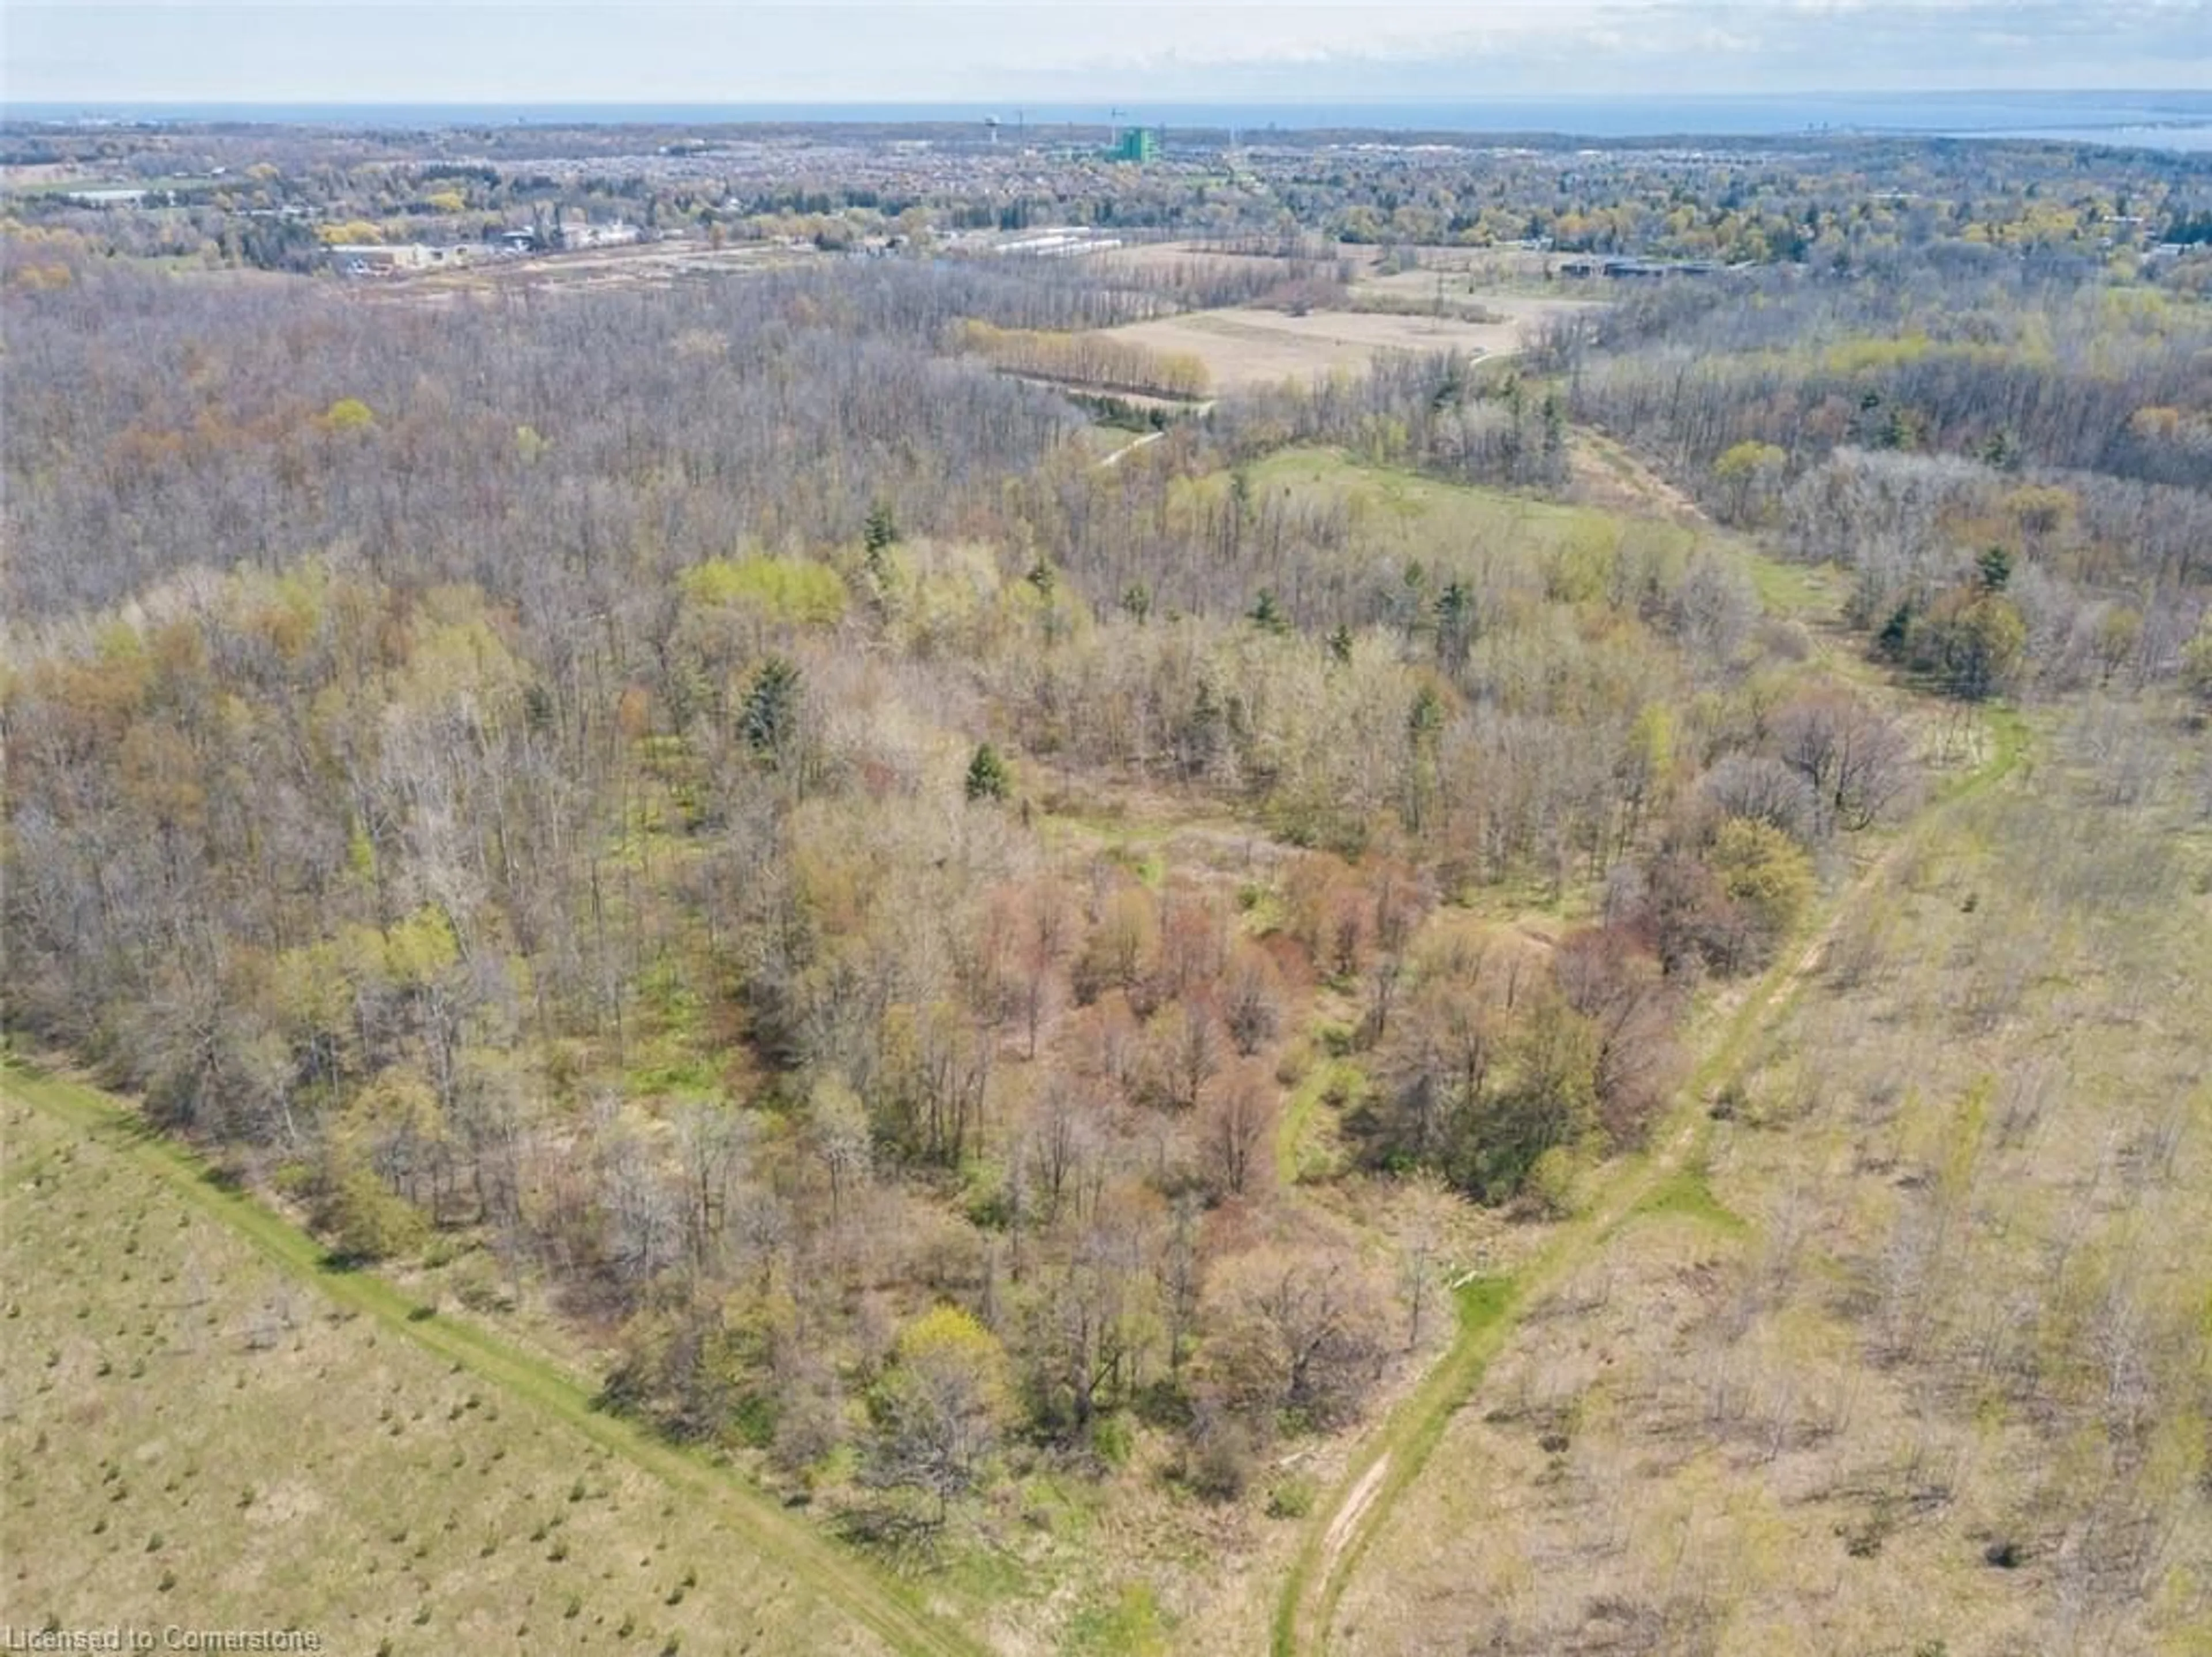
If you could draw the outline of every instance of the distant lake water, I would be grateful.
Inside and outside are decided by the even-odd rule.
[[[995,116],[1007,131],[1022,126],[1045,139],[1065,129],[1097,130],[1122,122],[1261,137],[1267,132],[1325,130],[1477,136],[1571,136],[1601,139],[1873,135],[2008,137],[2200,152],[2212,150],[2212,91],[1982,92],[1599,97],[1472,97],[1463,100],[1326,100],[1261,104],[1158,104],[979,103],[651,104],[252,104],[13,105],[10,121],[264,122],[376,128],[589,124],[700,126],[748,123],[977,124]]]
[[[1972,135],[2062,143],[2111,145],[2212,154],[2212,124],[2192,125],[2127,125],[2088,129],[2032,129]]]

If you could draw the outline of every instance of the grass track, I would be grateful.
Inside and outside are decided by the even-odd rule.
[[[978,1657],[990,1648],[915,1605],[902,1589],[792,1518],[769,1497],[707,1460],[593,1408],[590,1393],[578,1380],[469,1322],[442,1314],[430,1316],[388,1282],[371,1274],[333,1267],[315,1240],[246,1194],[228,1188],[196,1154],[154,1131],[123,1101],[80,1083],[31,1070],[11,1059],[0,1067],[0,1093],[134,1160],[283,1270],[308,1283],[332,1303],[363,1315],[556,1419],[675,1489],[718,1502],[727,1522],[750,1544],[899,1651],[923,1657]]]
[[[1460,1330],[1453,1345],[1368,1443],[1356,1451],[1338,1488],[1316,1509],[1279,1597],[1270,1640],[1274,1657],[1322,1652],[1346,1583],[1392,1504],[1418,1477],[1455,1413],[1471,1401],[1490,1364],[1511,1337],[1525,1312],[1540,1303],[1638,1212],[1675,1204],[1684,1172],[1699,1167],[1710,1125],[1704,1104],[1711,1093],[1744,1065],[1754,1038],[1781,1015],[1815,972],[1842,917],[1938,819],[2009,776],[2027,757],[2026,722],[2010,710],[1990,710],[1990,748],[1977,768],[1956,779],[1828,908],[1827,917],[1802,952],[1780,959],[1748,989],[1685,1083],[1655,1148],[1620,1162],[1583,1214],[1564,1228],[1533,1261],[1511,1277],[1477,1279],[1462,1289]]]

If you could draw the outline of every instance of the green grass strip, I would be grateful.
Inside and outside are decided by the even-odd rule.
[[[1753,1038],[1784,1014],[1815,973],[1810,956],[1786,950],[1744,995],[1714,1045],[1682,1087],[1656,1149],[1625,1161],[1580,1221],[1569,1225],[1515,1277],[1474,1279],[1461,1293],[1462,1325],[1453,1346],[1352,1462],[1332,1500],[1320,1505],[1282,1588],[1271,1631],[1273,1657],[1320,1650],[1351,1574],[1392,1503],[1419,1473],[1455,1413],[1470,1399],[1491,1362],[1518,1325],[1521,1309],[1538,1303],[1632,1216],[1642,1211],[1689,1212],[1723,1226],[1744,1222],[1717,1203],[1704,1184],[1707,1097],[1723,1079],[1740,1070]],[[1979,765],[1942,789],[1900,844],[1923,836],[1938,819],[2010,776],[2028,757],[2027,724],[2015,710],[1984,709],[1992,740]],[[1828,907],[1832,921],[1857,892],[1856,885]],[[1375,1480],[1348,1520],[1343,1515],[1369,1479]],[[1879,874],[1878,862],[1861,882]]]
[[[314,1238],[227,1181],[198,1154],[155,1130],[125,1102],[87,1086],[32,1070],[11,1057],[0,1066],[0,1092],[133,1159],[281,1268],[308,1282],[337,1307],[360,1313],[536,1407],[672,1486],[720,1502],[737,1531],[823,1599],[881,1636],[893,1649],[925,1657],[979,1657],[989,1648],[919,1607],[863,1563],[790,1518],[767,1496],[700,1456],[594,1407],[591,1392],[578,1380],[465,1319],[428,1311],[371,1272],[335,1266]]]

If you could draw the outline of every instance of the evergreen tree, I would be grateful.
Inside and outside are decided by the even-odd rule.
[[[971,802],[980,800],[1003,801],[1008,794],[1010,779],[1005,763],[991,744],[987,741],[981,744],[974,753],[965,776],[964,790],[966,799]]]
[[[1435,643],[1438,663],[1449,671],[1455,670],[1464,660],[1472,643],[1475,628],[1474,600],[1472,592],[1464,583],[1455,579],[1449,583],[1435,602],[1436,636]]]
[[[1884,624],[1877,637],[1877,652],[1887,660],[1901,661],[1906,655],[1910,643],[1913,615],[1911,606],[1909,602],[1899,604]]]
[[[740,711],[740,733],[754,752],[780,765],[796,736],[801,684],[796,666],[781,656],[771,656],[763,662],[748,688]]]
[[[901,539],[892,510],[888,503],[879,502],[871,508],[864,524],[863,542],[872,564],[879,560],[884,551]]]
[[[1271,589],[1263,588],[1259,594],[1252,608],[1248,613],[1249,619],[1264,631],[1279,636],[1285,634],[1291,630],[1291,623]]]

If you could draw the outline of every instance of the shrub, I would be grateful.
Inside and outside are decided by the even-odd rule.
[[[842,616],[847,599],[845,585],[835,569],[805,558],[754,557],[738,560],[713,558],[681,573],[678,583],[688,600],[700,606],[727,606],[751,611],[773,622],[805,625],[832,625]]]
[[[404,1256],[420,1248],[428,1236],[428,1222],[418,1210],[387,1189],[371,1170],[360,1167],[341,1175],[326,1195],[317,1218],[331,1240],[333,1255],[343,1262],[364,1264]]]
[[[1765,959],[1796,923],[1812,897],[1814,884],[1811,865],[1804,852],[1782,831],[1768,824],[1732,817],[1722,823],[1708,859],[1723,894],[1736,907],[1742,923],[1744,952],[1755,960]],[[1744,963],[1723,961],[1716,965],[1740,965]]]
[[[1109,1468],[1119,1468],[1127,1465],[1134,1450],[1134,1432],[1128,1420],[1118,1412],[1094,1416],[1089,1428],[1089,1441],[1092,1453],[1103,1465]]]
[[[1208,1422],[1186,1461],[1185,1480],[1194,1492],[1209,1502],[1227,1502],[1241,1498],[1249,1483],[1258,1457],[1251,1433],[1241,1422],[1224,1416]]]

